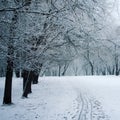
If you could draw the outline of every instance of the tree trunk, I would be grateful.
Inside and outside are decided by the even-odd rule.
[[[58,75],[60,78],[61,74],[61,65],[58,65]]]
[[[39,74],[34,72],[33,75],[33,84],[37,84],[38,82]]]
[[[13,61],[10,59],[8,59],[7,64],[6,78],[5,83],[5,88],[4,93],[3,104],[12,104],[12,83],[13,69]]]
[[[8,44],[8,51],[7,64],[6,77],[5,84],[4,95],[3,100],[3,104],[12,104],[12,97],[11,99],[12,95],[12,83],[13,69],[13,63],[14,49],[14,39],[16,31],[15,31],[17,27],[16,24],[17,26],[18,16],[18,15],[16,11],[14,11],[13,14],[14,14],[12,20],[10,28],[10,36]]]
[[[28,77],[29,72],[27,70],[23,70],[22,72],[23,82],[23,92],[25,88],[25,87]]]
[[[63,73],[62,71],[62,76],[65,76],[65,74],[69,66],[69,63],[65,63]]]
[[[40,64],[39,67],[39,69],[35,71],[33,71],[33,77],[34,75],[33,80],[33,84],[37,84],[38,83],[39,73],[40,73],[42,68],[42,64]]]
[[[31,85],[33,78],[33,71],[30,71],[24,70],[23,75],[23,95],[22,96],[27,98],[29,93],[32,93],[31,86]]]
[[[16,69],[15,72],[16,77],[19,78],[20,76],[20,69]]]
[[[92,62],[90,60],[89,62],[91,69],[91,75],[94,75],[94,66]]]

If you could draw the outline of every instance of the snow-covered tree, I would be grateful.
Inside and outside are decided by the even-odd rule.
[[[43,71],[57,67],[58,69],[58,75],[64,75],[70,63],[79,56],[83,59],[84,70],[88,71],[88,74],[95,74],[98,68],[100,72],[101,67],[97,64],[102,61],[99,59],[102,55],[103,41],[101,41],[101,30],[105,27],[106,21],[106,5],[107,1],[91,0],[40,0],[42,1],[36,0],[21,0],[23,1],[17,0],[12,1],[6,0],[2,0],[0,6],[1,6],[0,11],[0,17],[1,15],[0,24],[1,28],[0,29],[1,33],[0,34],[1,43],[0,48],[2,52],[1,53],[0,59],[2,62],[3,58],[8,62],[4,65],[7,66],[6,81],[10,80],[9,81],[8,86],[5,87],[5,91],[5,95],[9,95],[4,99],[9,99],[9,101],[5,102],[6,100],[2,103],[8,104],[6,103],[11,103],[11,93],[9,93],[7,88],[11,89],[9,91],[11,92],[13,68],[14,68],[18,76],[21,70],[22,70],[24,80],[23,85],[23,96],[27,97],[28,93],[31,92],[31,84],[34,78],[38,78],[38,76],[41,70]],[[101,47],[101,51],[97,50]],[[97,61],[95,60],[97,57]]]

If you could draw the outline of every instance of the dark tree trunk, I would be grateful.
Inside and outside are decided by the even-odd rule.
[[[34,72],[32,71],[30,71],[28,78],[28,94],[31,93],[32,93],[32,82],[34,78]]]
[[[90,60],[89,62],[91,69],[91,75],[94,75],[94,66],[92,62]]]
[[[16,69],[15,72],[16,77],[19,78],[20,76],[20,69]]]
[[[21,72],[20,65],[21,67],[20,63],[21,65],[20,58],[20,52],[21,51],[17,50],[15,52],[15,58],[14,62],[15,74],[18,79],[21,75],[20,72]]]
[[[23,92],[25,88],[25,87],[28,77],[29,72],[27,70],[23,70],[22,72],[23,82]]]
[[[118,76],[119,74],[119,69],[118,60],[115,66],[116,66],[116,68],[115,75]]]
[[[38,82],[39,74],[34,72],[33,75],[33,84],[37,84]]]
[[[25,70],[23,72],[23,95],[22,96],[27,98],[29,93],[32,93],[31,85],[33,78],[33,71],[29,71]]]
[[[62,73],[62,76],[64,76],[68,68],[69,64],[66,63],[64,66],[64,69]]]
[[[61,74],[61,65],[58,65],[58,75],[60,78]]]
[[[22,73],[23,81],[23,95],[22,96],[27,98],[28,93],[26,89],[27,89],[27,85],[29,73],[29,71],[25,70],[24,69]]]
[[[12,104],[12,83],[13,69],[13,63],[14,49],[14,39],[16,31],[15,31],[17,27],[17,25],[18,15],[16,11],[13,11],[13,15],[14,13],[12,20],[10,28],[10,36],[8,44],[8,50],[7,65],[6,74],[5,87],[4,91],[3,104]]]
[[[39,64],[39,70],[33,71],[33,84],[38,84],[38,82],[39,74],[42,68],[42,64]]]
[[[12,94],[12,83],[13,69],[13,61],[9,59],[8,58],[7,65],[6,77],[5,84],[5,88],[4,93],[3,104],[12,104],[12,96],[11,98]]]

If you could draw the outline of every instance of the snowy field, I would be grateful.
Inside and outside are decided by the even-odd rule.
[[[33,92],[34,93],[30,94],[28,99],[23,99],[21,98],[22,92],[22,79],[18,79],[14,78],[13,83],[13,100],[12,100],[14,104],[10,106],[3,106],[2,104],[3,94],[4,82],[4,78],[0,78],[0,105],[1,103],[0,110],[0,120],[54,120],[120,120],[120,77],[110,76],[104,77],[106,76],[82,77],[45,77],[39,78],[39,83],[36,85],[32,85]]]

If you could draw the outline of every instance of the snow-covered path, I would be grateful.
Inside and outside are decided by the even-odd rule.
[[[56,77],[47,77],[39,78],[39,84],[31,86],[33,87],[33,93],[29,95],[29,99],[21,99],[22,89],[22,81],[23,80],[14,78],[13,85],[13,99],[14,105],[10,106],[0,106],[0,120],[8,120],[6,119],[13,120],[120,120],[120,108],[119,110],[120,105],[119,100],[120,102],[120,94],[119,96],[120,86],[119,77],[112,76],[108,76],[109,77]],[[0,101],[2,104],[3,88],[4,84],[3,79],[4,78],[0,78]]]

